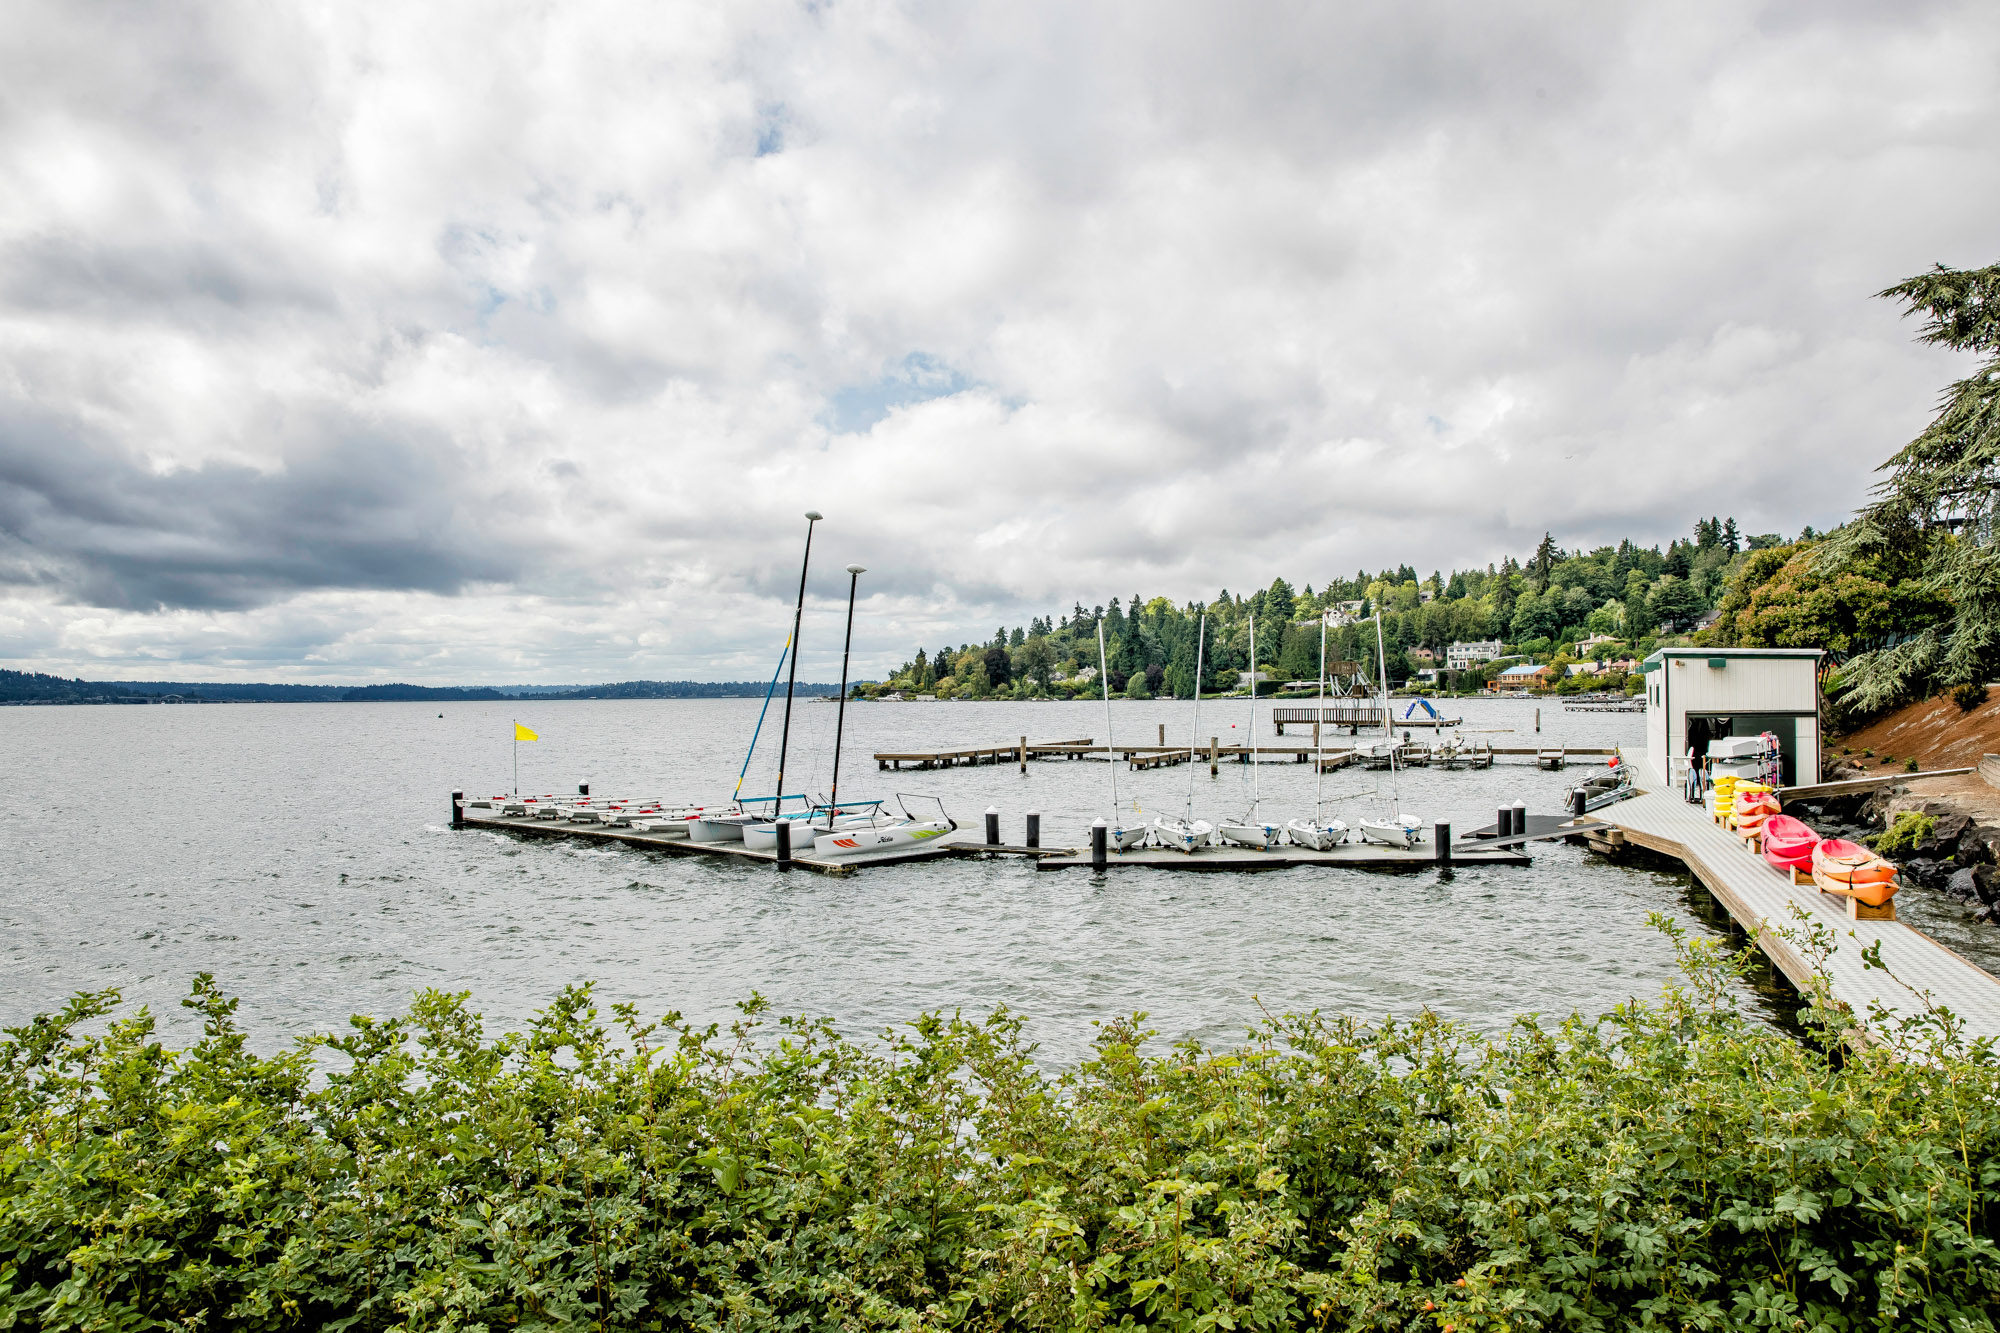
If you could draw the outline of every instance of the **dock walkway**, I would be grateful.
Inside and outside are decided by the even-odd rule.
[[[1801,937],[1806,931],[1791,909],[1802,908],[1810,922],[1828,928],[1837,945],[1825,963],[1833,996],[1851,1009],[1858,1025],[1865,1024],[1872,1004],[1899,1015],[1923,1012],[1923,1005],[1897,979],[1963,1019],[1968,1037],[2000,1036],[2000,980],[1913,927],[1896,920],[1850,920],[1844,899],[1821,893],[1811,885],[1797,886],[1695,806],[1688,805],[1674,791],[1649,790],[1596,813],[1596,818],[1617,825],[1624,841],[1682,860],[1788,978],[1804,990],[1812,984],[1812,965],[1804,952],[1782,930]],[[1863,952],[1879,943],[1881,960],[1895,977],[1864,966]]]

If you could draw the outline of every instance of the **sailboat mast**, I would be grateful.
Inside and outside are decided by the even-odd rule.
[[[1393,809],[1396,819],[1400,824],[1400,748],[1395,744],[1393,728],[1390,721],[1389,700],[1386,677],[1386,660],[1380,613],[1378,609],[1375,616],[1378,640],[1378,664],[1385,735],[1390,742],[1390,770],[1392,774]]]
[[[1326,679],[1326,643],[1327,637],[1326,614],[1322,609],[1320,613],[1321,629],[1317,715],[1314,731],[1316,742],[1315,758],[1316,774],[1316,823],[1324,824],[1323,803],[1323,735],[1325,724],[1324,710]]]
[[[1111,804],[1111,816],[1115,821],[1118,811],[1118,798],[1116,786],[1116,770],[1113,746],[1111,705],[1108,681],[1108,665],[1106,657],[1102,619],[1097,622],[1097,635],[1100,652],[1100,680],[1104,701],[1106,721],[1106,746],[1107,764],[1110,774]]]
[[[1193,732],[1191,739],[1191,752],[1199,746],[1199,714],[1205,643],[1205,609],[1198,620],[1197,651],[1197,665],[1193,688],[1194,699]],[[1186,818],[1192,822],[1192,800],[1195,782],[1195,765],[1191,754],[1189,766],[1190,777],[1187,802]]]
[[[838,780],[844,724],[844,708],[848,690],[847,685],[851,652],[852,626],[858,577],[866,568],[856,565],[847,566],[851,576],[850,594],[845,633],[840,693],[837,706],[836,741],[832,770],[832,781],[829,795],[828,830],[832,830],[834,818],[838,811]]]
[[[1254,823],[1259,813],[1260,788],[1257,771],[1258,719],[1257,708],[1258,672],[1256,645],[1255,620],[1253,613],[1250,618],[1250,648],[1251,758],[1253,789],[1253,802],[1250,817]]]
[[[774,815],[783,809],[785,770],[788,754],[789,733],[796,680],[798,654],[794,651],[791,657],[791,669],[787,679],[787,696],[781,732],[780,752],[777,771],[777,786],[774,794],[772,810]],[[810,557],[810,548],[814,526],[823,517],[816,511],[807,511],[808,531],[802,560],[801,577],[795,613],[795,620],[790,642],[795,648],[799,638]]]

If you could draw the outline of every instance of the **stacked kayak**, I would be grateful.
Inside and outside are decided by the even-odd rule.
[[[1735,788],[1739,780],[1735,775],[1724,774],[1715,777],[1711,788],[1710,799],[1711,812],[1715,818],[1727,820],[1733,813],[1733,801]]]
[[[1813,853],[1821,840],[1811,828],[1798,819],[1781,814],[1767,816],[1763,823],[1761,852],[1767,863],[1782,871],[1811,872]]]
[[[1820,891],[1848,896],[1871,906],[1879,907],[1887,903],[1897,891],[1894,866],[1869,848],[1843,839],[1827,839],[1819,842],[1811,854],[1812,876]]]
[[[1734,789],[1731,817],[1734,827],[1741,833],[1755,833],[1763,827],[1767,818],[1780,813],[1780,803],[1774,792],[1763,784],[1738,782]]]

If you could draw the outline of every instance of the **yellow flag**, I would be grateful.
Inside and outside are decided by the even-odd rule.
[[[515,723],[515,741],[535,741],[539,739],[538,734],[526,727]]]

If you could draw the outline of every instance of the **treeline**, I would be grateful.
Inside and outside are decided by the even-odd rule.
[[[1697,520],[1690,538],[1644,548],[1629,540],[1588,550],[1566,551],[1548,533],[1525,559],[1422,577],[1410,566],[1332,579],[1297,590],[1283,577],[1248,595],[1223,590],[1212,601],[1180,603],[1135,595],[1001,629],[988,642],[920,651],[880,688],[978,698],[1064,696],[1097,690],[1097,629],[1103,627],[1111,689],[1129,696],[1193,697],[1198,625],[1206,618],[1201,687],[1204,692],[1234,688],[1251,666],[1251,621],[1257,623],[1256,668],[1280,680],[1314,680],[1319,672],[1320,618],[1329,618],[1328,659],[1357,665],[1371,681],[1379,674],[1373,614],[1380,612],[1388,678],[1402,684],[1422,665],[1441,664],[1453,642],[1500,641],[1505,659],[1559,660],[1580,641],[1602,637],[1589,654],[1600,659],[1650,650],[1662,637],[1689,632],[1726,595],[1736,571],[1752,553],[1784,546],[1777,533],[1744,537],[1733,517]],[[1492,672],[1489,666],[1444,683],[1477,688]]]
[[[770,682],[632,681],[593,686],[503,689],[468,686],[422,686],[400,683],[361,686],[258,683],[234,684],[165,682],[96,682],[0,669],[0,702],[75,704],[157,701],[171,699],[195,702],[284,702],[497,701],[519,698],[567,700],[594,699],[675,699],[763,697]],[[838,691],[837,682],[800,683],[796,689],[802,694],[830,694]]]

